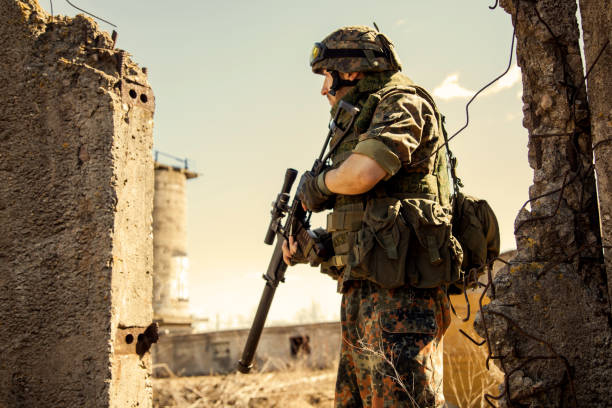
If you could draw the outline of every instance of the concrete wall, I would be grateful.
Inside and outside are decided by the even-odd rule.
[[[268,370],[283,369],[299,363],[318,368],[328,367],[336,364],[340,347],[340,322],[264,328],[255,359],[255,370]],[[248,329],[183,335],[161,335],[159,343],[153,348],[153,357],[157,367],[165,363],[174,374],[187,376],[234,372],[248,334]],[[292,339],[307,337],[310,353],[299,350],[296,356],[291,350]],[[166,371],[161,367],[155,370],[157,375],[166,375]]]
[[[591,125],[595,170],[597,177],[601,230],[603,249],[607,274],[608,290],[608,297],[612,300],[612,128],[612,8],[609,0],[601,1],[583,1],[579,2],[583,28],[585,62],[589,75],[587,82],[591,120]]]
[[[489,293],[492,301],[477,324],[480,335],[486,338],[495,362],[506,374],[501,406],[558,407],[610,407],[612,368],[612,332],[608,283],[602,253],[595,181],[593,170],[593,143],[590,114],[579,47],[579,31],[576,19],[576,0],[540,0],[536,2],[503,0],[499,3],[511,14],[516,30],[518,64],[522,70],[524,126],[529,132],[529,163],[534,171],[533,185],[529,189],[530,206],[520,211],[515,222],[517,253],[510,266],[501,270],[494,279],[495,286]],[[609,13],[611,9],[600,2],[593,2],[599,13]]]
[[[151,156],[154,98],[145,76],[123,51],[116,50],[109,34],[100,31],[92,20],[81,15],[74,18],[56,17],[53,22],[35,0],[0,0],[0,197],[0,407],[151,407],[150,355],[143,352],[144,330],[152,321],[151,295],[152,253],[151,222],[153,182],[153,165]]]
[[[183,169],[155,163],[155,188],[153,217],[154,235],[154,281],[153,300],[155,320],[159,321],[162,326],[175,327],[189,327],[191,320],[187,289],[187,272],[188,264],[187,251],[186,180],[197,177],[196,174]]]

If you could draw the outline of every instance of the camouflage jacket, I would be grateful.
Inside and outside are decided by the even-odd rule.
[[[393,197],[401,199],[422,198],[437,202],[444,207],[448,207],[450,196],[445,149],[440,147],[443,142],[436,109],[422,96],[425,91],[419,88],[407,77],[397,72],[389,71],[369,74],[341,99],[361,109],[352,126],[331,155],[332,167],[337,167],[353,153],[363,154],[375,160],[387,173],[387,177],[364,195],[336,195],[332,213],[327,216],[327,229],[331,234],[336,255],[322,266],[322,272],[329,274],[338,281],[338,290],[342,293],[345,282],[357,279],[368,279],[378,283],[390,274],[404,274],[403,266],[400,271],[373,270],[359,266],[359,251],[365,251],[357,243],[364,232],[364,211],[373,197]],[[399,233],[392,231],[382,238],[391,257],[398,249]],[[342,129],[350,122],[350,115],[341,111],[337,121]],[[391,286],[400,286],[404,284],[405,276],[396,276]],[[339,134],[332,136],[330,145],[335,146]],[[331,112],[333,117],[339,107],[336,103]],[[394,203],[383,203],[383,207]]]

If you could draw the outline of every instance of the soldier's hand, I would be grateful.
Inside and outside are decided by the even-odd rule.
[[[307,171],[301,177],[297,192],[298,197],[306,208],[312,211],[317,212],[321,211],[327,208],[327,204],[333,196],[333,193],[326,188],[324,184],[324,172],[318,177],[314,177],[311,171]]]
[[[298,247],[298,243],[293,238],[293,236],[290,236],[289,239],[289,245],[288,245],[286,240],[283,241],[282,248],[283,256],[283,260],[286,264],[290,266],[294,264],[291,260],[292,256],[296,254]]]

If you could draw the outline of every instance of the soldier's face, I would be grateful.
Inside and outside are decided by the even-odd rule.
[[[327,70],[323,70],[324,79],[323,84],[321,90],[321,95],[325,96],[328,100],[331,106],[333,106],[353,87],[343,87],[337,90],[335,95],[329,94],[333,81],[333,77]],[[347,79],[354,74],[358,74],[356,73],[348,74],[340,72],[340,77],[343,79]]]

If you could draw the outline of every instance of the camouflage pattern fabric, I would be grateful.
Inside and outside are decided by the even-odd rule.
[[[413,178],[410,174],[416,174],[417,180],[435,171],[445,172],[447,168],[434,169],[437,155],[433,154],[443,141],[437,126],[435,111],[427,101],[416,94],[413,82],[401,73],[381,73],[369,74],[344,96],[343,100],[360,108],[361,112],[355,120],[354,128],[336,149],[332,157],[333,166],[338,167],[351,154],[355,152],[369,156],[378,162],[390,174],[384,183],[385,189],[401,192],[420,192],[437,194],[438,189],[434,185],[435,191],[424,190],[411,180],[405,186],[404,179]],[[378,97],[374,109],[369,109],[369,100],[374,99],[373,95]],[[341,115],[339,124],[344,125],[345,117]],[[337,105],[330,110],[333,117],[337,109]],[[364,201],[360,198],[355,197],[347,201]],[[383,92],[382,99],[376,92]],[[332,137],[331,146],[336,141]]]
[[[320,74],[325,69],[329,71],[337,71],[346,73],[353,72],[377,72],[393,70],[394,71],[401,70],[401,64],[392,44],[390,40],[383,34],[367,26],[350,26],[338,29],[326,37],[322,42],[328,49],[349,49],[372,50],[383,52],[387,56],[373,57],[368,58],[362,57],[349,57],[327,58],[313,64],[312,67],[313,72]]]
[[[359,136],[359,143],[356,147],[356,152],[368,155],[376,160],[375,152],[366,148],[361,151],[359,146],[367,142],[380,142],[381,149],[386,148],[395,155],[397,162],[394,166],[382,164],[383,168],[392,167],[395,171],[389,175],[393,175],[401,168],[406,168],[412,172],[433,173],[433,166],[436,155],[432,153],[439,145],[442,140],[438,131],[435,110],[426,100],[419,96],[411,88],[405,89],[400,88],[383,94],[371,120],[368,130]],[[403,75],[398,73],[391,77],[388,87],[402,86]]]
[[[335,393],[335,407],[341,408],[444,407],[443,385],[442,337],[450,323],[450,317],[448,300],[442,288],[416,289],[405,286],[400,288],[387,290],[371,282],[363,280],[351,282],[343,296],[341,313],[342,329],[342,346]]]
[[[390,173],[387,178],[378,184],[377,189],[388,194],[418,193],[440,196],[435,172],[446,172],[446,167],[437,168],[435,151],[443,141],[437,125],[435,109],[424,99],[416,93],[413,82],[401,73],[395,72],[383,72],[369,74],[344,96],[343,100],[360,108],[361,112],[355,120],[352,131],[344,138],[331,156],[334,169],[355,152],[371,157]],[[370,193],[359,195],[335,195],[334,213],[364,210],[364,205]],[[341,269],[323,266],[322,270],[338,280],[338,289],[341,293],[345,284],[353,280],[370,279],[348,264]],[[355,243],[356,232],[340,229],[332,232],[332,239],[336,256],[347,255]],[[374,108],[369,108],[370,102],[377,98]],[[334,106],[331,112],[333,116],[338,106]],[[340,121],[343,126],[344,115],[340,115]],[[332,136],[331,145],[336,141]]]
[[[349,264],[336,263],[333,267],[323,266],[322,270],[338,280],[338,289],[343,295],[341,311],[343,340],[336,386],[335,406],[379,408],[392,407],[442,407],[444,403],[443,388],[442,337],[450,323],[449,305],[443,288],[419,289],[406,285],[393,289],[386,289],[372,280],[373,276],[360,274],[360,269]],[[348,133],[331,156],[333,168],[337,168],[353,153],[363,154],[375,159],[390,175],[370,192],[358,195],[336,195],[332,213],[342,215],[365,210],[365,204],[370,196],[412,193],[440,196],[436,171],[446,171],[445,163],[437,163],[435,151],[442,143],[434,107],[416,93],[413,82],[405,76],[392,69],[382,72],[370,72],[342,98],[362,110]],[[358,232],[348,223],[331,231],[336,255],[345,256],[354,246]],[[328,48],[366,46],[351,43],[349,37],[354,34],[356,41],[373,40],[376,33],[361,32],[356,28],[353,33],[345,27],[324,40]],[[368,63],[362,57],[361,61],[346,61],[347,67],[319,67],[347,72],[367,71],[365,65],[351,65]],[[328,63],[324,60],[312,65],[316,73],[317,64]],[[341,114],[339,121],[343,125],[346,120]],[[332,116],[339,106],[332,107]],[[336,143],[332,136],[331,145]]]

